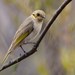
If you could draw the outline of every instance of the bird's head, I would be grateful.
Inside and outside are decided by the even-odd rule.
[[[37,10],[33,12],[32,15],[33,19],[39,22],[42,22],[45,17],[45,12],[41,10]]]

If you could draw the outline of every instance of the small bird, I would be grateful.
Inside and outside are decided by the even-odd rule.
[[[23,44],[30,41],[32,42],[32,40],[37,39],[35,38],[39,35],[42,28],[43,23],[45,16],[45,12],[41,10],[37,10],[35,11],[26,19],[25,20],[19,27],[15,34],[10,46],[2,62],[2,66],[7,59],[8,55],[10,55],[17,47],[21,47],[21,49],[25,52],[23,48],[22,47]],[[30,36],[30,37],[29,38],[29,36]]]

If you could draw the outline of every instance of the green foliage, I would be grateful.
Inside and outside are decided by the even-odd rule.
[[[67,73],[67,75],[74,75],[75,73],[75,51],[71,49],[70,50],[68,49],[69,50],[63,49],[61,53],[61,62],[63,66]]]
[[[37,68],[40,75],[48,75],[48,71],[44,64],[42,64],[38,65],[38,68]]]
[[[54,0],[46,0],[45,3],[47,7],[50,7],[52,5],[53,1]]]
[[[33,4],[31,5],[35,8],[33,9],[40,9],[41,5],[41,1],[39,0],[32,0],[29,2]]]

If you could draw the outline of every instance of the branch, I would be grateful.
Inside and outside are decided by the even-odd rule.
[[[14,60],[10,63],[5,64],[2,68],[1,70],[0,68],[0,72],[1,71],[19,62],[28,57],[36,52],[39,45],[43,38],[47,32],[48,30],[51,26],[58,16],[62,11],[72,0],[65,0],[62,4],[56,11],[53,16],[49,21],[44,29],[40,35],[38,40],[31,50],[28,52],[27,52],[26,56],[25,54],[18,58]]]

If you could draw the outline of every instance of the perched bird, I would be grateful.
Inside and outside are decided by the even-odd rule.
[[[30,41],[33,42],[30,40],[36,39],[36,38],[39,34],[42,28],[43,21],[45,17],[45,12],[41,10],[37,10],[35,11],[22,23],[16,32],[13,39],[11,44],[2,62],[2,64],[5,62],[9,54],[11,54],[17,47],[21,47],[21,49],[25,52],[23,48],[22,47],[23,43],[25,43]],[[31,35],[33,36],[29,38],[30,35]]]

